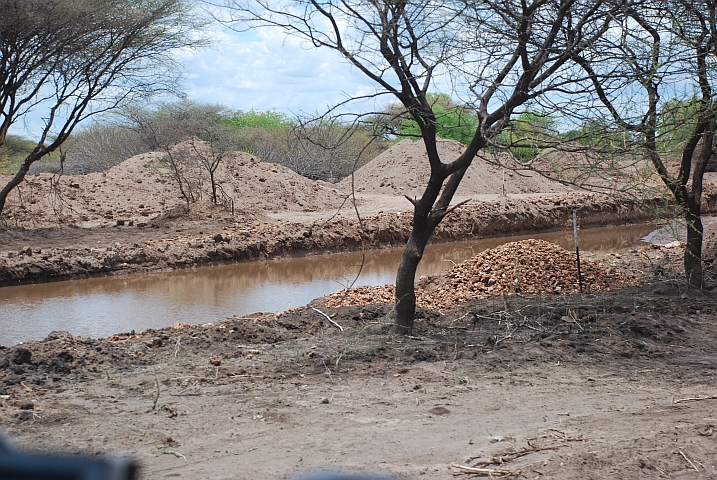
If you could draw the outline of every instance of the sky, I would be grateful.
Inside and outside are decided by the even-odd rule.
[[[182,86],[185,94],[191,99],[202,103],[219,104],[233,110],[275,110],[286,114],[290,117],[301,113],[310,114],[325,112],[328,108],[353,96],[371,94],[376,90],[371,82],[333,51],[326,48],[317,49],[296,38],[288,37],[278,29],[260,29],[247,32],[235,32],[217,25],[210,27],[209,36],[212,42],[210,46],[196,50],[181,50],[176,53],[176,59],[187,70]],[[43,114],[47,114],[46,109],[39,108],[11,127],[10,133],[35,138],[41,130]],[[357,109],[374,109],[377,105],[365,103]],[[80,127],[91,123],[87,120]]]
[[[326,48],[315,48],[296,38],[288,37],[278,29],[262,29],[239,33],[215,27],[211,33],[213,46],[196,51],[181,51],[177,58],[187,69],[187,77],[184,83],[184,90],[188,97],[199,102],[217,103],[235,110],[275,110],[288,114],[323,112],[329,107],[354,96],[374,93],[374,87],[370,81],[333,51]]]

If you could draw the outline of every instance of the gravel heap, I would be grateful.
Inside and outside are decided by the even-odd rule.
[[[425,277],[420,280],[416,288],[417,303],[420,308],[447,309],[455,307],[456,303],[471,299],[508,294],[545,292],[567,294],[579,292],[579,287],[575,254],[557,245],[541,240],[529,239],[503,245],[480,253],[442,274]],[[596,292],[635,285],[639,280],[637,276],[618,272],[601,264],[583,259],[581,263],[584,290]],[[360,287],[349,290],[342,290],[327,297],[326,306],[330,308],[342,306],[384,303],[389,304],[395,302],[395,288],[392,284],[379,287]]]

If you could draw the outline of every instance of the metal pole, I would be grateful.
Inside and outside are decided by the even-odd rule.
[[[580,257],[578,236],[577,215],[576,211],[573,211],[573,222],[574,240],[577,260],[577,264],[579,284],[580,292],[583,292],[583,287],[581,269]]]

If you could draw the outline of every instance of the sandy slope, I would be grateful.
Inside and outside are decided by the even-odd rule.
[[[356,189],[360,193],[371,194],[421,196],[430,175],[430,168],[424,145],[421,141],[403,140],[378,156],[355,172]],[[465,175],[456,193],[457,198],[470,198],[482,195],[497,195],[502,193],[503,181],[503,169],[496,165],[502,162],[514,163],[505,155],[497,157],[487,154],[482,154],[475,158]],[[510,194],[564,193],[571,190],[558,183],[546,179],[530,171],[513,172],[508,169],[505,173],[505,193]],[[448,140],[441,140],[438,144],[439,153],[443,162],[447,163],[456,159],[466,149],[459,142]],[[347,178],[338,184],[345,188],[349,188],[351,179]]]

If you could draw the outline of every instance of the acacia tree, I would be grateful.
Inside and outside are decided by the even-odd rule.
[[[219,202],[219,194],[222,188],[217,176],[217,171],[228,155],[240,148],[240,131],[228,121],[235,114],[219,105],[204,104],[188,100],[182,100],[177,102],[161,104],[157,110],[141,109],[127,109],[122,112],[128,123],[127,127],[137,133],[149,150],[155,150],[163,152],[162,162],[168,167],[184,198],[188,205],[200,199],[202,194],[202,183],[204,173],[209,178],[210,200],[215,204]]]
[[[180,70],[171,54],[176,48],[200,45],[193,32],[199,25],[189,14],[190,4],[184,0],[74,0],[0,0],[0,147],[4,143],[11,126],[31,116],[42,119],[35,147],[25,158],[16,174],[0,191],[0,214],[11,190],[21,183],[32,164],[60,147],[80,122],[96,114],[110,110],[135,99],[174,88]]]
[[[314,47],[333,49],[377,86],[377,96],[388,95],[400,104],[417,126],[427,152],[431,174],[422,197],[408,200],[414,205],[412,229],[399,266],[396,279],[396,323],[398,333],[409,333],[413,327],[416,305],[414,285],[416,270],[428,241],[437,226],[451,210],[451,201],[467,169],[478,152],[489,147],[517,109],[552,91],[560,91],[576,81],[564,72],[568,61],[600,38],[608,27],[610,18],[621,9],[620,2],[576,0],[498,0],[429,2],[409,0],[306,0],[284,1],[265,0],[246,2],[229,0],[231,17],[224,19],[240,27],[276,27],[305,40]],[[435,90],[436,79],[450,77],[459,92],[471,99],[466,102],[474,110],[479,122],[463,154],[444,162],[438,153],[437,120],[428,92]]]
[[[712,0],[653,0],[632,5],[622,17],[617,17],[609,35],[605,35],[588,50],[576,55],[573,60],[586,72],[592,87],[607,115],[617,127],[630,134],[630,146],[644,153],[674,197],[687,225],[687,243],[684,255],[685,274],[690,284],[699,288],[703,287],[702,258],[703,226],[701,220],[702,183],[707,164],[713,154],[714,138],[717,125],[717,108],[714,89],[717,55],[717,3]],[[688,109],[692,115],[685,115],[684,109]]]

